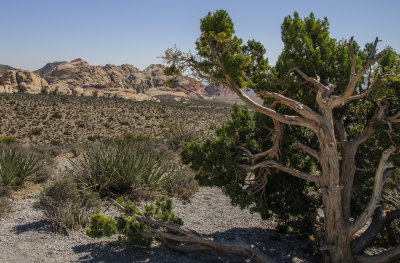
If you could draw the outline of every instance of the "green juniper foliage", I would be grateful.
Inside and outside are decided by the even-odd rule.
[[[201,35],[195,43],[197,54],[185,53],[177,49],[167,49],[164,58],[169,65],[166,69],[165,74],[175,74],[189,69],[198,77],[212,83],[219,83],[229,87],[236,86],[243,89],[251,89],[257,92],[264,91],[277,92],[306,105],[314,111],[319,112],[314,87],[292,69],[298,68],[307,75],[319,80],[324,85],[334,84],[335,88],[332,95],[342,94],[349,83],[351,64],[348,41],[335,39],[329,36],[329,23],[327,19],[316,19],[313,13],[302,19],[297,12],[285,18],[281,27],[281,36],[284,46],[275,66],[270,66],[265,56],[266,51],[262,44],[254,40],[249,40],[246,45],[235,34],[233,23],[226,10],[218,10],[202,18],[200,24]],[[194,141],[183,146],[182,161],[196,171],[196,179],[203,185],[213,185],[221,187],[227,195],[231,197],[233,203],[242,207],[250,207],[266,218],[276,214],[286,228],[291,227],[300,233],[310,235],[312,231],[309,218],[322,206],[321,189],[313,183],[289,175],[277,169],[258,168],[250,172],[240,169],[240,164],[250,164],[254,161],[240,147],[244,147],[254,154],[263,152],[273,147],[274,124],[271,118],[257,112],[251,112],[247,108],[236,105],[232,108],[232,120],[223,123],[216,131],[216,138],[201,143]],[[400,55],[388,46],[383,57],[369,69],[357,84],[355,94],[360,94],[373,84],[374,80],[383,78],[370,95],[361,100],[355,100],[333,111],[334,119],[342,121],[348,141],[364,133],[379,104],[388,105],[388,116],[396,114],[400,109],[399,99],[400,91]],[[365,209],[372,191],[376,169],[382,152],[393,144],[400,145],[400,132],[398,126],[376,121],[373,127],[375,133],[359,146],[355,162],[357,170],[351,197],[351,215],[354,219]],[[282,131],[277,160],[284,165],[307,173],[314,174],[321,169],[319,162],[307,154],[292,147],[295,143],[301,143],[315,149],[319,150],[319,141],[310,130],[303,127],[279,124]],[[373,43],[367,43],[363,49],[356,41],[351,40],[355,56],[355,72],[359,70],[369,58]],[[278,103],[274,109],[281,114],[296,115],[295,111],[284,105]],[[394,191],[400,183],[397,169],[390,179],[397,181],[384,191]],[[398,151],[390,158],[398,166],[400,155]],[[271,107],[272,99],[262,97],[266,106]],[[338,150],[340,155],[343,147],[338,138]],[[267,156],[262,156],[256,162],[271,159]],[[267,178],[262,182],[256,178]]]
[[[100,213],[94,215],[90,222],[90,226],[86,232],[89,237],[96,238],[108,237],[119,233],[119,240],[124,247],[150,247],[154,240],[154,238],[146,238],[141,235],[144,233],[149,233],[150,228],[163,230],[156,226],[141,222],[137,220],[138,216],[156,219],[168,223],[173,223],[183,225],[183,220],[172,213],[172,199],[162,196],[156,200],[155,205],[146,205],[144,211],[140,211],[133,203],[132,201],[121,198],[117,199],[117,201],[123,208],[124,215],[121,217],[113,218],[104,216]]]

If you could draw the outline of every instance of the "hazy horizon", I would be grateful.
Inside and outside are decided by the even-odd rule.
[[[245,41],[252,39],[259,41],[265,46],[270,64],[274,64],[282,48],[280,33],[280,26],[285,16],[292,15],[296,10],[302,18],[313,12],[317,18],[327,17],[330,23],[331,37],[338,39],[347,39],[354,35],[356,41],[362,46],[367,42],[372,42],[377,35],[382,41],[379,45],[380,50],[390,44],[398,53],[400,49],[400,37],[398,30],[397,12],[400,8],[400,1],[386,0],[377,5],[372,0],[362,1],[299,1],[289,0],[277,2],[273,1],[250,0],[246,2],[219,0],[192,1],[174,0],[168,1],[88,0],[84,1],[18,0],[9,1],[1,0],[3,13],[0,19],[3,29],[3,38],[0,44],[0,63],[21,69],[36,70],[51,62],[62,61],[70,61],[79,57],[91,65],[120,64],[130,64],[142,70],[152,64],[160,64],[164,50],[175,45],[183,50],[194,50],[194,42],[200,33],[199,26],[200,19],[210,11],[224,9],[228,11],[234,22],[237,35]]]

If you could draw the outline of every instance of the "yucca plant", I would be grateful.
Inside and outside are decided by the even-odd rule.
[[[98,192],[103,196],[109,194],[121,195],[138,188],[145,188],[157,191],[161,188],[166,179],[170,175],[172,167],[168,160],[159,157],[154,153],[150,147],[146,147],[145,144],[138,142],[127,143],[123,141],[114,140],[105,142],[87,147],[81,157],[71,162],[72,167],[71,171],[80,183]]]
[[[21,186],[22,182],[29,178],[40,170],[39,158],[31,154],[25,154],[17,147],[10,147],[12,148],[4,149],[0,150],[0,180],[4,186],[15,187]]]

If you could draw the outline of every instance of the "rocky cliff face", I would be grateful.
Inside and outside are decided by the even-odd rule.
[[[207,95],[208,96],[212,97],[217,96],[230,96],[235,94],[230,90],[230,89],[223,86],[218,86],[211,84],[205,87],[205,91]]]
[[[46,79],[50,87],[50,91],[59,94],[66,94],[103,96],[111,96],[135,99],[150,99],[152,96],[160,94],[172,94],[180,96],[199,97],[207,96],[207,93],[201,83],[188,77],[180,76],[176,77],[172,87],[168,87],[166,83],[169,78],[163,74],[164,66],[158,64],[152,65],[142,71],[129,64],[118,66],[108,64],[104,66],[93,66],[81,59],[76,59],[69,62],[61,62],[49,63],[43,68],[36,71],[42,78]]]
[[[167,84],[168,77],[163,74],[164,66],[159,64],[154,64],[141,71],[133,66],[128,64],[117,66],[109,64],[102,66],[93,66],[81,59],[76,59],[69,62],[56,62],[50,63],[33,73],[28,71],[7,71],[0,79],[0,93],[6,92],[51,93],[58,94],[82,96],[100,96],[115,97],[138,100],[148,100],[157,95],[163,95],[167,94],[185,97],[189,97],[204,98],[221,94],[218,87],[210,88],[205,88],[202,83],[186,76],[178,76],[173,79],[171,88]]]
[[[7,70],[0,78],[0,93],[12,93],[21,92],[33,94],[37,94],[49,88],[49,86],[46,80],[35,74],[29,71],[25,70]]]

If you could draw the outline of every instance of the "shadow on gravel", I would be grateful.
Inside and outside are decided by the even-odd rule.
[[[79,258],[79,262],[93,263],[96,262],[188,262],[213,262],[217,263],[228,262],[232,263],[247,262],[252,262],[251,260],[238,256],[226,253],[211,251],[199,253],[183,253],[170,250],[161,246],[148,249],[134,248],[125,249],[120,247],[117,242],[101,242],[99,243],[92,243],[73,247],[74,253],[83,255]],[[289,263],[312,262],[312,251],[313,245],[311,241],[304,240],[300,240],[293,236],[284,234],[271,230],[256,228],[235,228],[227,231],[214,233],[202,236],[206,238],[212,238],[216,241],[223,242],[230,242],[241,241],[253,244],[270,257],[274,259],[278,262]]]
[[[14,230],[16,234],[19,234],[30,231],[39,232],[47,232],[51,231],[49,221],[45,220],[41,220],[39,221],[33,222],[21,225],[14,227]]]
[[[169,251],[161,247],[157,247],[149,249],[137,248],[126,249],[121,247],[117,242],[103,242],[99,243],[93,243],[82,245],[76,246],[71,249],[77,254],[83,255],[79,257],[78,262],[92,263],[103,262],[119,262],[123,263],[142,262],[176,262],[177,256],[172,254],[177,252]]]

